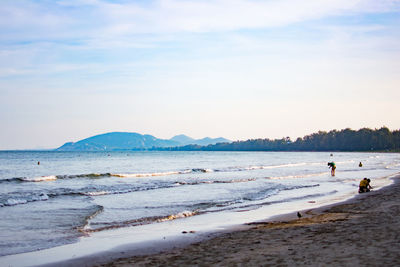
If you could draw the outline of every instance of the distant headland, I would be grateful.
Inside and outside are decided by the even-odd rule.
[[[185,135],[177,135],[170,139],[160,139],[150,135],[143,135],[138,133],[126,132],[109,132],[111,133],[100,134],[75,142],[68,142],[55,150],[60,151],[110,151],[133,150],[148,150],[161,149],[167,147],[174,147],[190,145],[206,146],[226,142],[232,142],[229,140],[221,137],[219,138],[211,138],[207,137],[202,139],[194,139]]]
[[[376,152],[383,151],[400,152],[400,130],[390,131],[386,126],[379,129],[364,128],[357,130],[353,130],[349,128],[341,130],[321,131],[299,138],[293,141],[288,137],[272,140],[267,138],[263,139],[251,139],[244,141],[231,141],[223,137],[213,138],[194,139],[185,135],[177,135],[170,139],[160,139],[150,135],[143,135],[138,133],[120,132],[114,132],[97,135],[75,142],[69,142],[56,149],[58,151],[112,151],[135,150],[172,151],[361,151],[372,151]]]

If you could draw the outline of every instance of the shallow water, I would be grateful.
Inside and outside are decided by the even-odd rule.
[[[80,152],[13,152],[1,151],[0,159],[0,256],[43,249],[76,242],[82,237],[92,233],[125,227],[137,227],[141,225],[154,225],[173,220],[179,223],[192,218],[202,217],[212,220],[223,217],[227,225],[279,213],[285,213],[291,206],[301,207],[302,203],[332,199],[337,201],[357,192],[359,180],[365,177],[372,178],[372,185],[383,185],[389,182],[387,177],[400,171],[400,155],[392,153],[336,153],[332,156],[324,152]],[[331,177],[327,165],[328,161],[335,161],[337,166],[336,177]],[[363,167],[357,167],[361,160]]]

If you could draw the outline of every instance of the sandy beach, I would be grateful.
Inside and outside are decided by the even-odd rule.
[[[181,248],[173,248],[160,253],[147,255],[129,257],[127,251],[126,256],[98,266],[270,266],[400,266],[400,177],[396,177],[393,184],[380,190],[358,195],[349,201],[335,205],[311,210],[302,211],[302,217],[298,219],[295,213],[279,217],[269,222],[259,222],[251,224],[249,229],[221,234],[211,239],[192,244]]]

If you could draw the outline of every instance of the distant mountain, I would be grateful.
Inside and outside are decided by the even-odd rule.
[[[177,135],[171,138],[170,140],[175,141],[181,144],[182,145],[192,144],[192,143],[196,141],[196,140],[188,136],[181,134],[182,135]]]
[[[183,146],[190,144],[204,145],[215,144],[219,142],[231,142],[224,138],[218,138],[214,139],[210,138],[205,138],[196,140],[185,135],[178,135],[168,140],[157,138],[151,135],[144,135],[136,133],[120,132],[113,132],[111,133],[107,133],[94,136],[75,142],[68,142],[55,150],[61,151],[105,151],[128,150],[141,150],[159,148]]]
[[[104,151],[123,150],[142,149],[146,149],[154,147],[164,147],[179,146],[179,143],[174,141],[168,140],[159,139],[151,135],[142,135],[137,133],[117,132],[102,134],[87,138],[74,143],[72,142],[66,143],[62,146],[56,149],[62,151]]]
[[[200,145],[204,146],[212,144],[220,143],[231,142],[230,140],[221,137],[217,138],[211,138],[207,137],[202,139],[194,139],[188,136],[182,134],[180,135],[175,136],[169,140],[174,141],[181,143],[180,144],[180,146],[187,145]]]

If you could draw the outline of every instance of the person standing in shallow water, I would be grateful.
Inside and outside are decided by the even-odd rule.
[[[328,162],[328,164],[326,164],[330,167],[328,168],[331,168],[331,176],[335,176],[336,164],[333,162]]]

